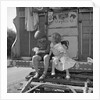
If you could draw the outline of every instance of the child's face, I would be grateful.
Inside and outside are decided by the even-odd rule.
[[[51,38],[51,42],[55,44],[56,43],[54,38]]]
[[[53,35],[52,33],[51,39],[52,37],[52,42],[56,44],[61,42],[61,37],[59,33],[54,33]]]
[[[56,43],[55,40],[54,36],[52,34],[51,37],[51,42],[55,44]]]

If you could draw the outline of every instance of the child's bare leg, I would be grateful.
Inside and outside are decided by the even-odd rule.
[[[44,58],[44,70],[42,76],[38,79],[44,79],[47,73],[49,64],[49,57],[50,59],[49,55],[45,55]]]
[[[56,66],[54,62],[52,62],[52,68],[51,75],[55,75],[55,66]]]
[[[69,71],[70,70],[66,69],[66,79],[69,79],[70,77]]]
[[[32,57],[32,63],[34,68],[36,72],[35,76],[33,77],[36,78],[39,76],[38,68],[38,64],[41,58],[40,56],[36,55]]]

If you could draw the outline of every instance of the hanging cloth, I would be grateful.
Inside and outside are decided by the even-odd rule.
[[[37,29],[38,28],[39,18],[37,13],[32,12],[32,7],[26,7],[25,10],[25,29],[28,31],[33,31]]]

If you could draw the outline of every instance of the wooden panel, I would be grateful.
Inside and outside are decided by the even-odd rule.
[[[79,20],[90,20],[90,18],[93,19],[93,14],[91,13],[92,14],[88,13],[80,13],[79,16]]]
[[[82,52],[82,57],[86,60],[89,55],[89,39],[83,39],[82,49],[83,47]]]
[[[93,52],[92,47],[93,43],[91,42],[93,42],[92,37],[93,39],[93,22],[92,20],[89,24],[89,20],[91,19],[87,20],[82,20],[82,23],[79,23],[79,59],[84,60],[86,60],[89,55],[91,55],[91,58],[93,56]]]
[[[29,47],[29,34],[25,29],[25,19],[21,17],[20,20],[20,27],[19,31],[20,37],[20,46],[21,56],[28,56],[29,49],[28,51]]]
[[[73,36],[78,35],[78,29],[76,28],[56,28],[58,29],[54,28],[56,29],[48,29],[48,36],[51,36],[51,34],[57,32],[61,34],[62,36],[65,35],[69,35],[69,36],[73,35],[75,35]]]
[[[82,53],[83,51],[83,56],[89,56],[93,57],[93,35],[92,33],[90,37],[90,34],[83,34],[83,44],[81,45],[83,45],[82,49],[83,47]]]
[[[93,13],[91,13],[91,18],[93,21]]]
[[[91,49],[91,58],[93,58],[93,44],[92,42]]]
[[[24,17],[22,18],[21,16],[20,21],[20,31],[19,29],[20,33],[19,32],[20,36],[20,46],[21,56],[29,56],[29,33],[30,32],[26,31],[25,26],[25,18]],[[35,45],[36,47],[36,40],[34,38],[35,31],[31,32],[30,33],[30,56],[33,56],[34,53],[33,53],[32,49]]]
[[[77,58],[78,54],[77,56],[78,52],[78,40],[77,36],[72,36],[70,37],[66,36],[62,39],[64,40],[68,40],[69,41],[69,45],[68,52],[70,57],[73,58]]]
[[[93,41],[92,38],[93,40],[93,35],[92,33],[90,37],[90,34],[85,34],[84,32],[83,37],[83,39],[91,39],[91,41]]]
[[[87,27],[82,27],[82,30],[83,34],[86,33],[88,33],[88,35],[91,31],[92,33],[93,27],[91,27],[85,26]]]
[[[48,13],[48,18],[49,20],[50,18],[50,22],[48,19],[49,24],[48,28],[49,27],[50,28],[63,27],[77,26],[77,12],[60,12],[62,13],[57,13],[51,14],[53,13],[49,14]]]
[[[83,39],[89,39],[89,34],[83,34]]]
[[[84,7],[81,8],[80,6],[79,11],[79,12],[84,13],[89,12],[87,13],[92,12],[93,12],[93,7],[86,7],[82,8]]]
[[[18,7],[19,11],[24,11],[25,9],[25,7]]]
[[[93,21],[91,20],[92,21],[87,20],[88,21],[86,21],[86,20],[82,21],[83,28],[85,26],[93,26]]]
[[[45,34],[45,16],[43,15],[44,16],[40,16],[39,19],[39,28],[43,34],[44,32]]]
[[[19,7],[17,8],[18,10],[17,16],[20,17],[25,17],[25,7]]]

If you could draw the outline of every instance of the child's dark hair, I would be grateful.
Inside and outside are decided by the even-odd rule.
[[[66,41],[61,41],[61,44],[66,46],[68,50],[69,45],[69,41],[68,40]]]
[[[60,43],[61,41],[61,35],[60,34],[56,32],[57,33],[54,33],[52,34],[52,38],[56,43]]]
[[[45,38],[47,41],[47,36],[45,35],[46,34],[42,35],[41,30],[40,32],[39,30],[35,32],[34,37],[36,39],[40,39]]]

